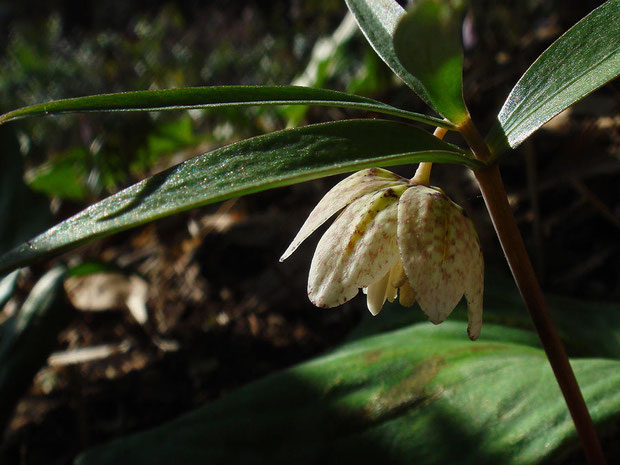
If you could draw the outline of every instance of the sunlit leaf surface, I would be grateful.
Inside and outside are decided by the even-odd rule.
[[[10,121],[27,117],[79,112],[180,110],[216,107],[228,107],[254,105],[314,105],[349,108],[393,115],[437,126],[452,127],[449,123],[433,117],[399,109],[368,98],[342,92],[298,86],[217,86],[118,93],[95,95],[61,100],[38,104],[18,109],[0,116],[0,124]]]
[[[374,166],[387,166],[427,161],[462,164],[476,169],[480,163],[466,156],[458,147],[439,140],[426,131],[405,124],[382,120],[348,120],[284,130],[238,142],[196,157],[138,183],[97,203],[0,257],[0,273],[5,273],[15,268],[72,248],[96,238],[106,236],[166,216],[195,207],[276,187]]]
[[[620,71],[620,0],[609,0],[580,21],[549,47],[529,68],[514,87],[499,113],[496,123],[487,138],[492,151],[498,154],[507,149],[516,147],[541,126],[563,110],[619,75]]]

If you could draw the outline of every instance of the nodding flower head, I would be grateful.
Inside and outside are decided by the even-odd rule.
[[[308,279],[308,295],[313,304],[320,307],[335,307],[353,298],[361,287],[367,295],[368,308],[373,315],[378,314],[386,300],[392,302],[398,295],[401,305],[411,306],[417,301],[423,311],[435,325],[447,318],[464,294],[468,311],[468,335],[473,341],[479,336],[482,322],[483,260],[478,238],[472,223],[461,208],[454,203],[438,188],[416,185],[392,172],[376,168],[356,172],[339,183],[325,195],[312,212],[293,241],[280,260],[286,259],[309,235],[334,214],[342,211],[320,240],[313,258]]]

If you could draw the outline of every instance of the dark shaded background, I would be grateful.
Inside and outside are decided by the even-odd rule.
[[[305,281],[316,238],[310,240],[283,265],[277,261],[312,207],[337,179],[324,179],[198,209],[96,242],[62,257],[71,263],[92,261],[142,277],[148,285],[148,322],[139,325],[121,304],[100,312],[77,311],[70,326],[60,334],[57,351],[64,352],[106,344],[117,348],[113,355],[87,363],[45,366],[19,404],[0,453],[0,463],[65,464],[79,451],[115,437],[157,425],[263,375],[316,355],[339,343],[366,313],[364,299],[360,297],[336,310],[318,310],[306,302]],[[316,39],[331,34],[345,15],[344,2],[267,1],[176,1],[94,2],[25,0],[20,2],[0,2],[0,57],[0,111],[47,100],[103,92],[202,85],[239,84],[288,84],[305,69]],[[503,172],[511,202],[545,290],[589,300],[620,300],[620,217],[618,84],[614,81],[550,123],[503,160]],[[227,142],[286,126],[285,116],[274,108],[186,113],[64,116],[11,123],[19,137],[29,184],[49,196],[56,221],[66,218],[90,203],[167,166]],[[475,120],[485,132],[514,83],[536,57],[563,32],[601,2],[532,0],[523,2],[473,1],[466,23],[465,95]],[[358,92],[415,111],[428,111],[409,90],[395,81],[358,34],[346,45],[332,64],[336,71],[324,78],[323,87]],[[469,211],[482,238],[488,269],[506,271],[501,252],[472,179],[463,168],[436,166],[432,180]],[[52,263],[34,266],[20,277],[19,293],[0,315],[4,319]],[[303,119],[307,123],[367,115],[334,109],[311,108]],[[411,177],[411,166],[397,170]]]

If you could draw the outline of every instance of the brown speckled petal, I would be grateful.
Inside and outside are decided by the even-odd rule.
[[[355,201],[344,210],[321,239],[314,254],[310,270],[308,284],[308,294],[311,301],[319,307],[332,307],[340,305],[354,297],[360,288],[369,286],[385,276],[398,261],[397,222],[398,197],[402,189],[395,191],[390,188],[371,195],[367,195]]]
[[[394,187],[407,184],[407,181],[394,173],[380,168],[372,168],[357,172],[338,183],[325,195],[312,211],[300,230],[280,259],[282,261],[289,257],[305,239],[311,235],[315,230],[336,213],[354,201],[367,194],[375,192],[388,187]]]
[[[467,331],[470,339],[475,340],[479,337],[482,325],[483,307],[484,269],[484,261],[477,234],[473,225],[470,219],[462,217],[469,231],[469,234],[463,244],[461,253],[468,271],[467,279],[464,293],[467,302],[468,320],[468,326]]]
[[[468,271],[463,260],[458,257],[459,248],[456,244],[469,234],[463,223],[459,218],[463,216],[461,210],[455,205],[439,190],[423,186],[414,186],[406,191],[400,198],[398,214],[398,241],[401,259],[408,279],[422,310],[434,324],[440,323],[448,317],[463,295],[465,288]]]

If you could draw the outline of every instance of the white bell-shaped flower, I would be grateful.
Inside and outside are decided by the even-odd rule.
[[[473,340],[479,336],[482,322],[483,260],[478,238],[473,225],[462,209],[452,202],[440,189],[418,185],[411,185],[410,181],[383,169],[373,168],[353,174],[336,185],[316,206],[289,247],[280,260],[284,260],[315,230],[337,212],[341,213],[320,240],[312,260],[308,283],[308,294],[311,301],[319,307],[335,307],[353,298],[361,287],[366,292],[368,308],[373,315],[378,314],[386,300],[393,301],[398,293],[401,304],[411,307],[417,300],[423,311],[434,324],[442,323],[465,294],[468,311],[468,335]]]

